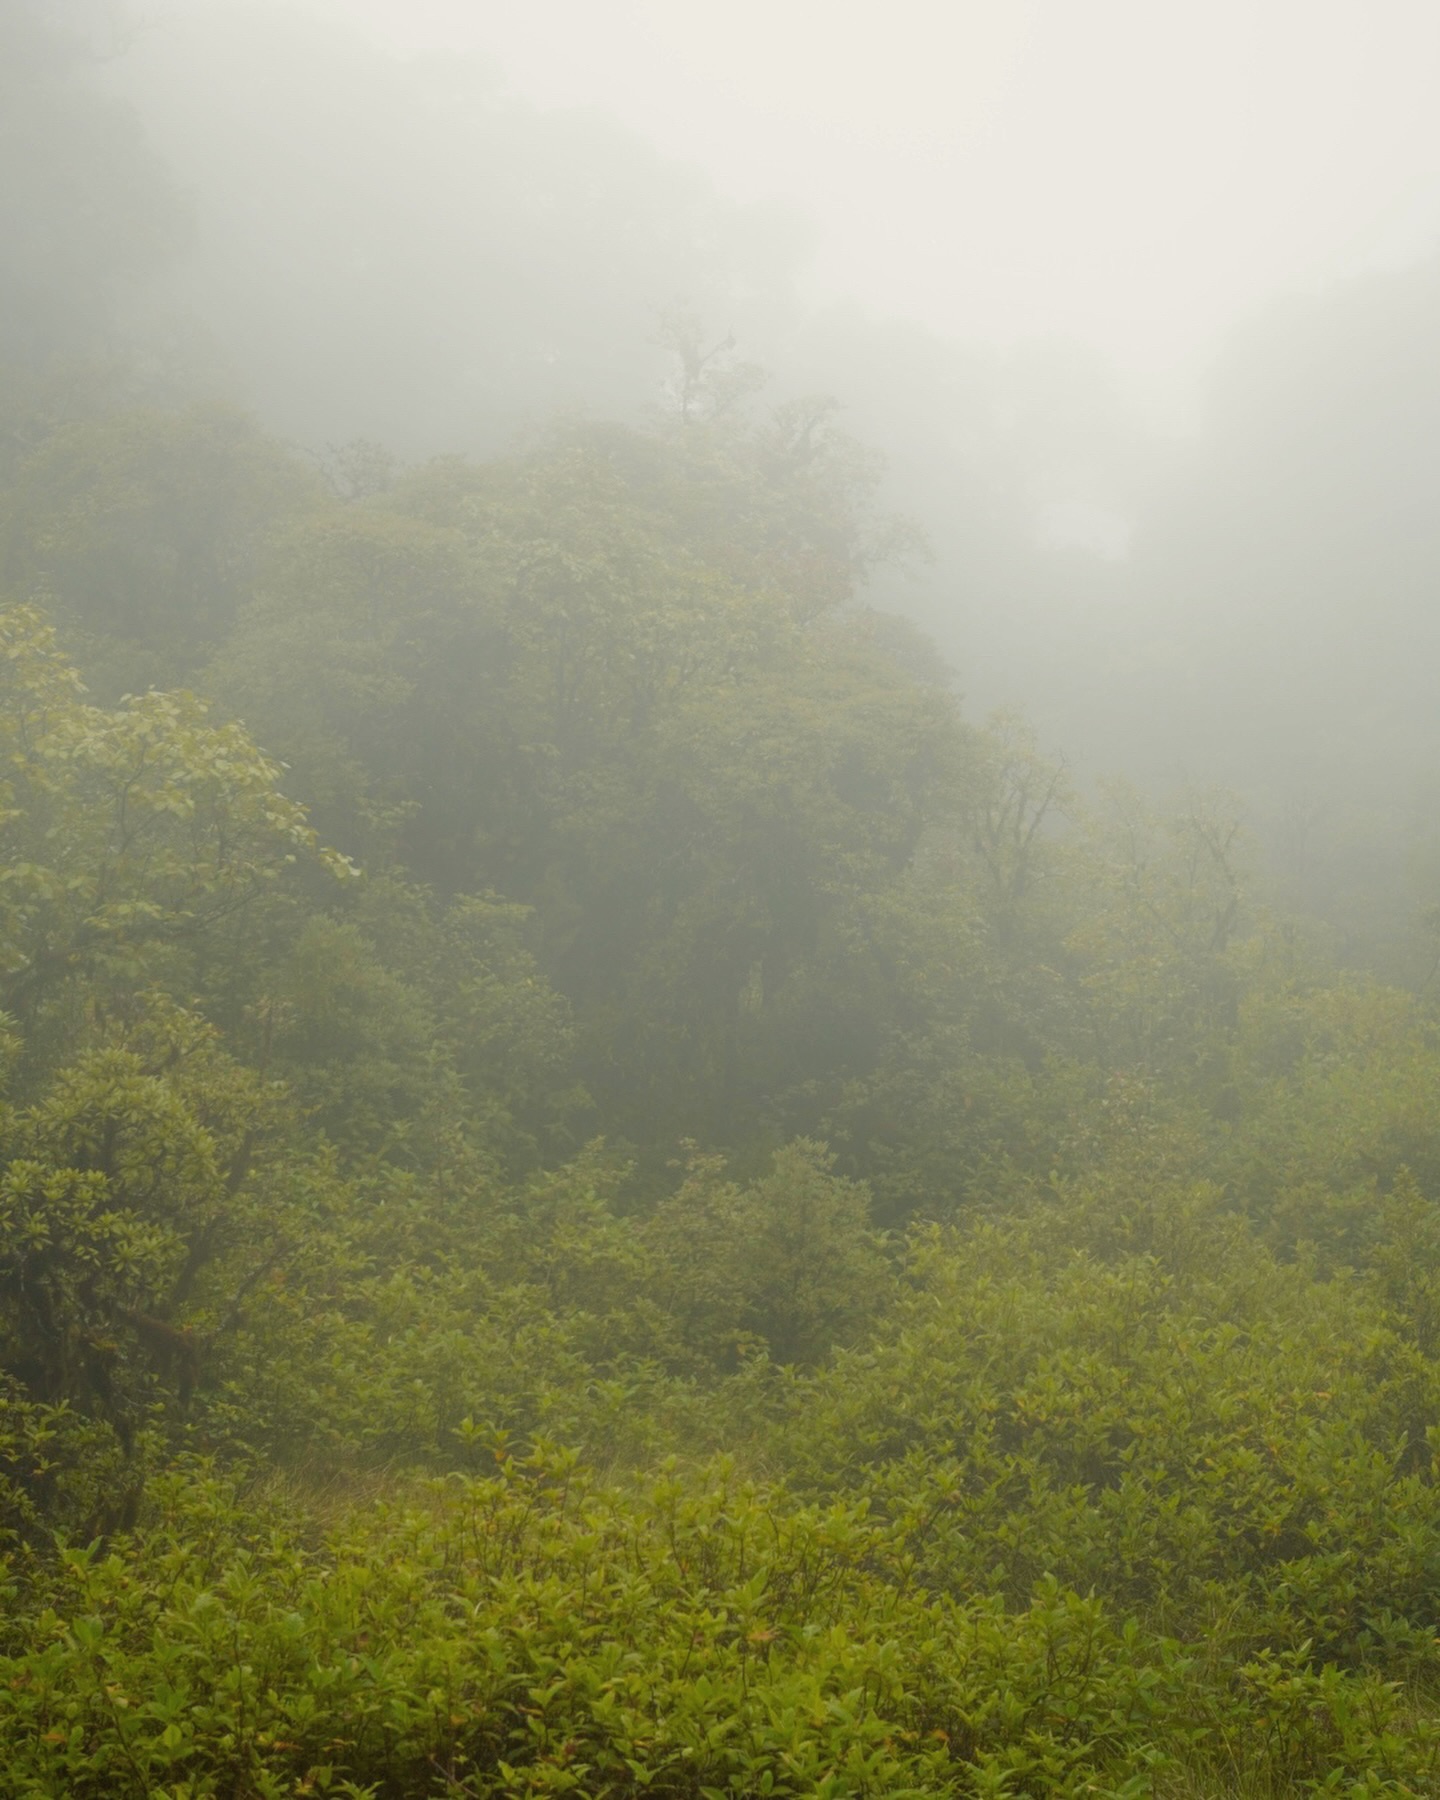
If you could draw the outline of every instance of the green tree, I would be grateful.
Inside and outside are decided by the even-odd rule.
[[[326,499],[320,478],[241,415],[222,405],[196,404],[180,410],[101,405],[84,416],[55,418],[14,468],[0,499],[0,578],[14,599],[39,601],[50,613],[103,698],[188,682],[230,631],[262,568],[270,541],[288,522]]]
[[[74,1029],[96,995],[135,988],[176,969],[176,961],[267,892],[303,859],[343,877],[353,872],[343,857],[320,848],[301,808],[278,792],[279,767],[262,754],[239,726],[210,724],[202,703],[187,694],[150,693],[111,712],[85,703],[79,677],[57,648],[53,630],[34,609],[21,607],[0,614],[0,840],[5,856],[0,888],[0,1003],[17,1018],[33,1053],[57,1030]]]
[[[693,1355],[723,1367],[759,1347],[781,1364],[814,1365],[838,1345],[853,1342],[887,1303],[891,1279],[880,1239],[868,1228],[869,1196],[862,1187],[836,1176],[824,1147],[801,1139],[777,1152],[766,1174],[744,1185],[728,1179],[721,1159],[696,1157],[683,1183],[646,1224],[645,1237],[656,1260],[652,1278],[654,1296],[676,1322],[682,1344]]]

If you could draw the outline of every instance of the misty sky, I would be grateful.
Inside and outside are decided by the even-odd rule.
[[[670,152],[699,161],[734,198],[789,200],[815,224],[815,285],[962,336],[1001,340],[1058,332],[1099,345],[1136,376],[1173,385],[1229,322],[1272,293],[1415,257],[1432,242],[1440,216],[1440,120],[1432,101],[1440,58],[1440,6],[1426,0],[1066,0],[725,0],[335,0],[309,0],[406,47],[468,46],[493,54],[521,93],[544,104],[601,104]]]

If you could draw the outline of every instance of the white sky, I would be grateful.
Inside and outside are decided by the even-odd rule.
[[[545,105],[600,104],[673,154],[699,161],[730,196],[790,200],[817,223],[816,287],[965,337],[1001,341],[1055,332],[1098,345],[1146,383],[1176,384],[1225,326],[1271,294],[1421,254],[1440,227],[1440,0],[686,0],[310,0],[404,46],[465,46],[493,54],[519,92]]]

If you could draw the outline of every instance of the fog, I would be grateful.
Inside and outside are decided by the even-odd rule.
[[[154,0],[125,14],[84,4],[59,10],[90,33],[130,161],[95,150],[146,281],[108,249],[104,277],[164,379],[234,396],[311,454],[362,437],[408,458],[496,450],[557,412],[635,419],[666,400],[657,317],[677,299],[771,375],[769,395],[832,394],[851,433],[887,458],[887,502],[922,526],[931,558],[876,572],[871,598],[933,636],[974,716],[1015,704],[1087,780],[1118,773],[1151,784],[1222,783],[1240,791],[1292,892],[1343,924],[1381,902],[1400,920],[1424,886],[1440,740],[1431,690],[1437,633],[1428,484],[1440,438],[1440,357],[1435,338],[1440,137],[1429,95],[1440,17],[1423,4],[1224,4],[1195,12],[1141,3],[860,7],[628,4],[340,0]],[[85,338],[83,258],[59,305],[29,300],[58,349]]]
[[[377,41],[408,47],[466,47],[494,57],[520,92],[546,106],[601,106],[668,153],[700,164],[730,197],[793,203],[815,230],[806,286],[960,337],[1007,344],[1056,333],[1097,346],[1127,374],[1143,377],[1147,401],[1186,378],[1217,336],[1271,292],[1413,257],[1436,226],[1440,157],[1428,79],[1440,47],[1440,20],[1412,0],[1373,6],[1225,2],[1199,11],[1120,0],[1078,8],[1050,0],[1005,6],[906,0],[884,12],[793,0],[778,9],[743,0],[718,17],[703,7],[552,0],[522,8],[452,0],[406,6],[370,0],[330,10],[362,22]]]
[[[12,1794],[113,1800],[172,1794],[1125,1796],[1440,1795],[1440,622],[1433,486],[1440,459],[1440,12],[1395,4],[778,0],[0,0],[0,1759]]]

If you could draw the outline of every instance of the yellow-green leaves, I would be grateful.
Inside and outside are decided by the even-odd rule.
[[[302,809],[279,792],[280,767],[261,753],[238,724],[212,724],[204,704],[189,694],[147,693],[108,710],[86,704],[73,671],[56,649],[53,634],[36,610],[22,607],[0,614],[0,992],[11,1008],[26,1017],[71,976],[104,963],[131,980],[142,979],[152,948],[194,937],[247,904],[299,860],[316,861],[341,878],[352,872],[345,859],[319,848]]]

